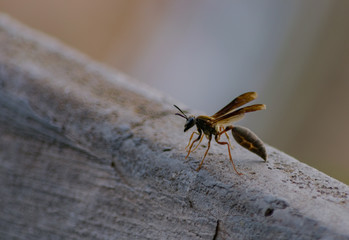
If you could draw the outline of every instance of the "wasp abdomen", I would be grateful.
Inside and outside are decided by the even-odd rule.
[[[232,130],[232,134],[235,140],[242,146],[247,149],[256,154],[262,158],[266,161],[267,159],[267,155],[266,150],[263,143],[253,132],[246,128],[239,126],[234,126]]]

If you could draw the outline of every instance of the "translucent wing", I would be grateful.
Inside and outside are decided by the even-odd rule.
[[[254,104],[256,105],[247,106],[231,112],[229,112],[226,114],[217,118],[213,119],[212,123],[214,123],[220,125],[226,125],[239,120],[244,117],[244,114],[248,112],[251,112],[266,109],[266,106],[263,104]]]
[[[255,92],[247,92],[237,97],[233,100],[227,105],[223,108],[213,115],[210,117],[217,118],[218,118],[231,112],[235,109],[257,98],[257,93]]]

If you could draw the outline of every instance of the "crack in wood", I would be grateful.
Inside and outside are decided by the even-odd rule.
[[[215,240],[217,239],[219,229],[220,221],[221,220],[217,220],[216,225],[215,232],[212,239]]]

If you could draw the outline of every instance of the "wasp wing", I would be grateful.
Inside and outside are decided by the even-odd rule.
[[[218,118],[229,113],[230,112],[239,107],[257,98],[257,93],[255,92],[247,92],[243,94],[242,94],[234,99],[230,103],[213,115],[210,117],[217,118]]]
[[[212,120],[212,123],[220,125],[227,125],[233,122],[235,122],[243,118],[245,113],[250,112],[266,109],[266,106],[263,104],[257,104],[253,105],[241,108],[232,112],[228,112],[228,113],[224,115],[219,117]]]

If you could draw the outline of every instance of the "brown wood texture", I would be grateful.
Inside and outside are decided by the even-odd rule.
[[[232,154],[237,167],[245,175],[239,176],[235,173],[229,160],[225,147],[213,146],[200,172],[195,171],[205,150],[200,146],[186,161],[184,149],[190,133],[183,134],[184,119],[174,115],[173,101],[138,82],[92,61],[53,39],[25,27],[1,14],[0,19],[0,239],[349,239],[349,187],[342,183],[302,163],[272,147],[267,145],[268,163],[235,144]]]

